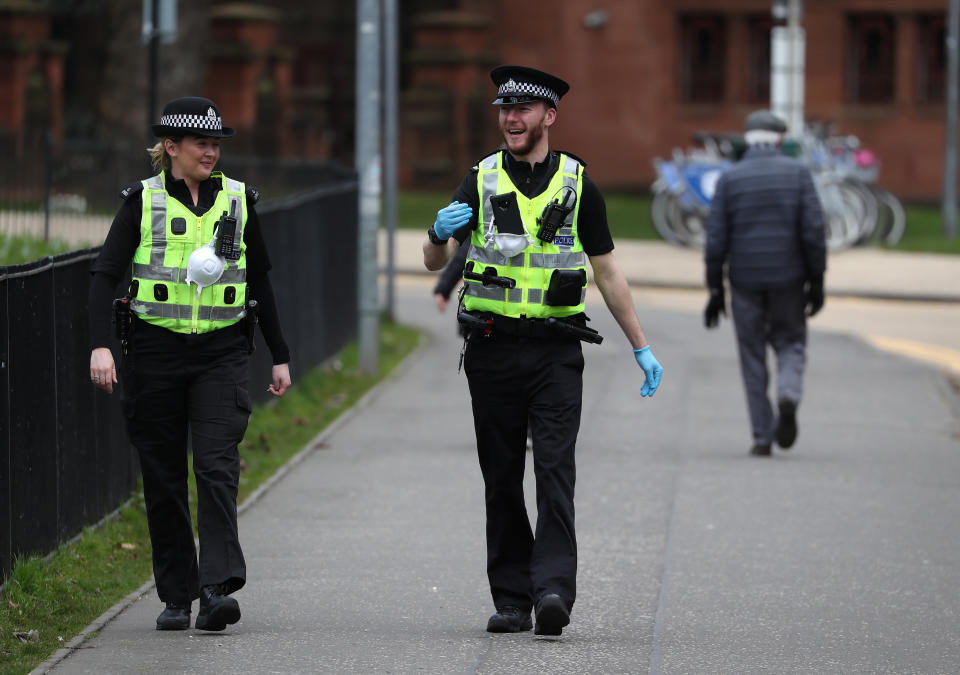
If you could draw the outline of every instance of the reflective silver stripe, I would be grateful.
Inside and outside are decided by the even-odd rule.
[[[581,250],[576,252],[565,252],[554,254],[544,254],[544,267],[548,269],[584,267],[586,263],[585,256]]]
[[[173,319],[188,321],[192,320],[192,307],[188,305],[180,305],[169,303],[133,301],[130,307],[134,312],[142,316]],[[216,307],[200,306],[198,312],[198,321],[226,321],[243,318],[246,314],[243,307]]]
[[[148,189],[153,190],[165,190],[163,182],[161,176],[158,174],[146,180]]]
[[[180,268],[168,267],[153,265],[149,265],[138,263],[133,264],[132,276],[135,278],[157,281],[167,281],[176,283],[178,280]]]
[[[529,253],[529,267],[533,268],[554,269],[574,268],[585,266],[585,257],[582,251],[576,252],[546,253]]]
[[[570,156],[566,156],[563,171],[563,185],[570,188],[575,194],[577,193],[578,171],[580,163]],[[564,221],[564,226],[560,230],[560,234],[572,235],[572,229],[567,229],[568,227],[572,228],[573,220],[577,209],[573,209],[566,217]]]
[[[511,258],[507,258],[500,252],[491,247],[483,248],[472,244],[468,256],[468,260],[474,260],[482,264],[515,267],[523,267],[523,252]]]
[[[528,290],[528,304],[542,304],[543,300],[543,290],[533,288]],[[585,300],[586,288],[582,288],[581,291],[581,295],[579,304],[583,304]]]
[[[497,169],[500,155],[499,151],[485,158],[480,164],[480,169],[485,170],[493,170]]]
[[[483,232],[492,231],[494,218],[491,204],[490,203],[490,197],[496,194],[498,182],[498,171],[492,171],[485,174],[483,178],[482,189],[482,200],[481,207],[483,219]]]
[[[150,302],[146,302],[135,300],[131,302],[131,310],[140,315],[151,317],[188,320],[192,319],[192,307],[189,305],[179,305],[170,303]]]
[[[151,219],[152,245],[150,257],[151,264],[158,266],[162,266],[164,262],[164,257],[166,246],[166,192],[151,192]]]
[[[185,284],[186,271],[179,268],[149,265],[134,263],[132,277],[155,281],[167,281],[176,283],[181,281],[180,274],[184,275],[182,280]],[[216,285],[234,284],[245,283],[246,279],[246,268],[240,269],[235,268],[225,270]]]
[[[467,282],[466,287],[466,294],[480,299],[499,301],[506,301],[512,303],[520,303],[522,300],[522,289],[518,288],[509,289],[505,289],[495,286],[485,286],[478,282]]]

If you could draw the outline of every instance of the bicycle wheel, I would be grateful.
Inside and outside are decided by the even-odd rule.
[[[905,233],[906,217],[905,210],[899,199],[893,194],[881,188],[874,186],[873,188],[876,199],[884,211],[884,219],[883,226],[878,229],[877,235],[886,245],[895,245],[899,243]]]
[[[651,202],[651,216],[655,229],[666,242],[678,245],[686,245],[677,234],[672,227],[670,214],[676,200],[673,194],[664,190],[655,193]]]

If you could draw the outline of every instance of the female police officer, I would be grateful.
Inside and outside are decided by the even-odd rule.
[[[248,300],[257,300],[261,330],[273,357],[271,393],[279,397],[290,387],[289,354],[279,324],[268,276],[270,265],[255,210],[256,191],[213,170],[220,156],[220,139],[234,136],[234,130],[223,126],[217,105],[206,98],[190,97],[170,100],[153,132],[161,141],[148,151],[159,174],[127,187],[121,194],[124,199],[93,268],[89,299],[92,346],[90,377],[97,387],[111,393],[118,376],[109,344],[111,298],[128,265],[133,262],[129,300],[132,322],[122,364],[124,413],[130,438],[140,457],[158,597],[167,605],[156,621],[158,630],[181,630],[189,627],[192,600],[200,598],[196,628],[219,631],[240,619],[239,604],[228,595],[245,584],[245,562],[238,539],[236,503],[239,477],[238,444],[243,438],[251,408],[247,385],[249,345],[245,319]],[[198,490],[199,567],[187,495],[187,431],[191,434],[194,471]]]

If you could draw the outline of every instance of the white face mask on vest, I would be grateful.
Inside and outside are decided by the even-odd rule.
[[[197,293],[198,299],[204,287],[215,284],[223,274],[225,267],[225,259],[216,255],[213,239],[208,244],[193,251],[188,259],[186,282],[196,284],[198,288]]]
[[[495,233],[493,237],[496,249],[500,251],[505,257],[510,258],[524,251],[531,243],[529,235],[525,234]]]

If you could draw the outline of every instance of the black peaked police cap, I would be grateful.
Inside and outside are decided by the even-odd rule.
[[[490,74],[493,82],[498,88],[498,96],[493,105],[508,105],[540,100],[555,108],[558,104],[561,97],[567,93],[570,87],[568,83],[559,78],[539,70],[523,66],[503,65],[493,69]]]
[[[221,138],[228,138],[234,136],[235,129],[223,126],[218,108],[214,102],[208,99],[200,97],[183,97],[169,101],[164,107],[159,124],[152,125],[153,134],[158,137],[191,135],[204,137]]]

